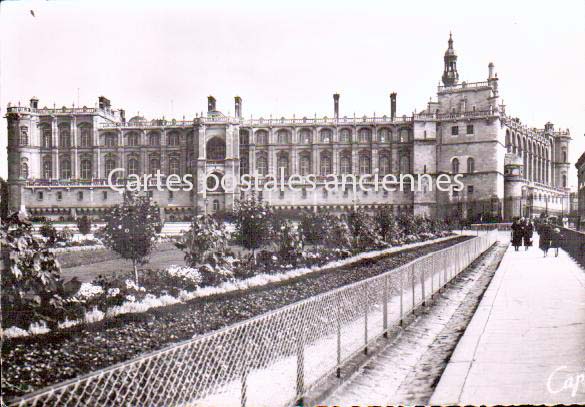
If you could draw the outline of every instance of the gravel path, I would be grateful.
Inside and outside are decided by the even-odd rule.
[[[436,299],[432,306],[428,308],[409,325],[390,343],[359,369],[324,401],[320,405],[350,406],[355,405],[426,405],[458,341],[472,317],[483,294],[504,254],[507,244],[499,244],[492,248],[465,271]]]
[[[56,383],[127,360],[142,353],[159,349],[171,343],[188,339],[196,335],[215,330],[266,312],[345,285],[380,274],[427,254],[469,239],[468,235],[446,241],[403,251],[375,260],[367,260],[344,267],[310,274],[278,284],[272,284],[254,289],[195,300],[185,303],[151,310],[142,314],[131,314],[115,318],[85,327],[78,327],[45,335],[40,338],[25,338],[4,342],[2,348],[3,369],[2,380],[2,396],[7,397],[17,396],[48,385]]]

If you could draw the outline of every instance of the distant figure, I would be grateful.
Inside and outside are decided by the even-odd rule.
[[[514,247],[516,252],[519,250],[519,247],[522,243],[524,227],[524,220],[525,219],[521,218],[520,219],[516,219],[511,226],[512,232],[512,244]]]
[[[539,232],[539,247],[543,252],[545,257],[547,257],[548,251],[550,247],[551,243],[552,231],[551,226],[546,218],[540,227]]]
[[[529,218],[527,218],[524,223],[523,237],[524,247],[525,245],[525,250],[529,250],[527,249],[532,246],[532,239],[534,230],[534,226],[532,222]]]
[[[558,257],[559,249],[560,245],[561,247],[562,236],[560,232],[560,229],[556,227],[554,228],[551,227],[551,242],[550,247],[555,249],[555,257]]]

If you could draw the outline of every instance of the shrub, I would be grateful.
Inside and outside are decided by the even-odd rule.
[[[81,217],[78,217],[76,222],[78,230],[82,235],[86,235],[90,233],[91,233],[91,220],[85,215]]]
[[[68,227],[64,227],[59,233],[58,231],[58,241],[63,242],[68,242],[72,240],[73,238],[73,233]]]
[[[386,206],[377,210],[374,218],[376,225],[376,230],[382,239],[387,242],[398,241],[401,237],[401,231],[393,212],[392,208]]]
[[[2,221],[0,228],[0,241],[2,248],[3,260],[8,267],[2,271],[1,287],[2,327],[16,326],[26,329],[31,323],[45,321],[52,328],[57,326],[58,321],[63,318],[65,310],[63,301],[69,294],[61,278],[59,265],[50,249],[52,243],[50,239],[45,240],[34,238],[32,231],[32,225],[23,215],[14,213]]]
[[[352,240],[352,248],[356,251],[368,250],[384,246],[384,244],[377,233],[372,217],[364,212],[353,210],[348,215],[347,222]]]
[[[271,225],[270,221],[272,213],[270,208],[253,194],[245,200],[240,200],[236,205],[234,212],[234,220],[237,242],[245,248],[251,251],[256,259],[256,250],[266,243],[270,241],[270,235]]]
[[[289,221],[283,221],[280,227],[275,233],[276,243],[278,248],[277,253],[281,265],[288,265],[297,266],[298,260],[302,253],[302,236],[294,225]]]
[[[50,221],[46,220],[44,222],[39,229],[39,233],[48,240],[50,244],[55,244],[58,240],[58,233],[56,229],[52,224]]]
[[[217,264],[219,260],[224,254],[229,237],[223,224],[218,222],[211,216],[199,216],[194,218],[190,228],[174,245],[185,252],[185,262],[191,267],[196,267],[206,263]]]
[[[132,261],[135,281],[138,285],[138,265],[146,264],[154,246],[157,234],[156,230],[161,227],[159,208],[147,197],[126,193],[123,203],[112,208],[110,212],[106,214],[106,225],[97,233],[102,239],[104,245],[116,252],[123,258]]]

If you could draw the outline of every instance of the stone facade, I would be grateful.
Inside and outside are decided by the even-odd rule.
[[[578,206],[577,213],[581,221],[581,225],[580,229],[583,230],[585,227],[585,151],[580,157],[575,165],[577,169],[577,175],[578,179],[577,184],[577,204]]]
[[[190,120],[148,120],[139,116],[126,120],[124,110],[114,110],[107,98],[101,96],[96,107],[39,107],[37,98],[31,99],[29,106],[9,106],[7,110],[9,183],[11,191],[11,207],[50,217],[74,217],[80,213],[96,214],[121,201],[121,195],[107,186],[107,176],[113,168],[125,168],[125,174],[155,173],[158,168],[164,174],[192,175],[193,191],[174,191],[149,189],[169,219],[183,219],[195,213],[211,213],[231,208],[236,200],[245,195],[240,186],[206,192],[206,179],[210,173],[238,181],[243,174],[318,174],[387,174],[427,174],[433,181],[442,174],[463,173],[463,191],[439,191],[432,185],[419,191],[393,192],[379,191],[325,191],[325,178],[317,177],[315,191],[302,184],[295,190],[261,191],[262,198],[278,209],[327,209],[339,211],[354,207],[373,208],[389,204],[398,212],[450,216],[452,211],[470,217],[481,202],[481,210],[504,218],[562,212],[564,200],[568,204],[567,186],[569,131],[558,131],[548,122],[543,129],[530,128],[508,115],[500,99],[497,76],[490,62],[486,81],[470,83],[459,81],[453,40],[449,37],[449,45],[444,57],[443,85],[438,87],[437,98],[418,113],[396,116],[396,93],[390,94],[390,112],[378,117],[349,117],[340,113],[340,95],[333,95],[334,107],[331,117],[308,117],[243,119],[243,99],[235,97],[235,115],[229,118],[217,110],[215,98],[209,96],[207,113]]]

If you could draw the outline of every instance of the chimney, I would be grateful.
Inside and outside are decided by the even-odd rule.
[[[99,108],[103,110],[110,107],[110,102],[106,97],[102,96],[101,95],[98,99],[99,104]]]
[[[340,96],[338,93],[334,93],[336,94],[333,94],[334,104],[334,118],[337,119],[339,118],[339,100]]]
[[[488,76],[488,80],[494,79],[494,65],[491,61],[488,66],[489,75]]]
[[[391,115],[391,119],[392,121],[395,119],[396,115],[396,98],[397,94],[394,92],[393,91],[390,95],[390,103],[391,107],[390,111]]]
[[[37,109],[38,107],[38,100],[37,98],[33,96],[30,100],[30,107],[34,109]]]
[[[237,95],[234,99],[235,103],[235,117],[237,118],[241,118],[242,116],[242,99],[238,96]]]
[[[212,96],[208,96],[208,113],[217,111],[216,110],[216,99]]]
[[[122,124],[126,124],[125,111],[124,109],[120,109],[119,111],[120,119]]]

